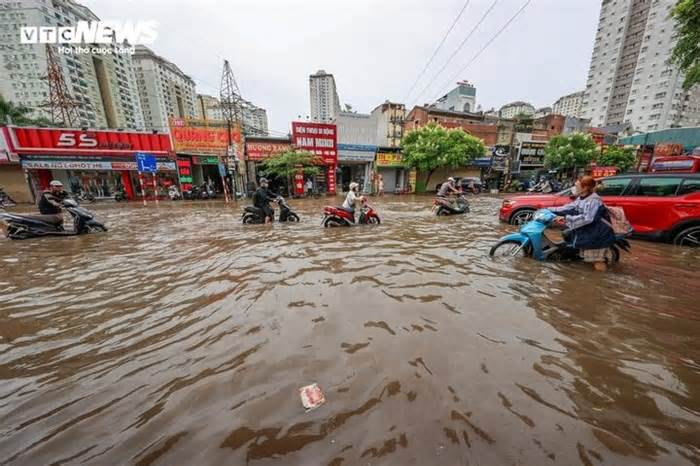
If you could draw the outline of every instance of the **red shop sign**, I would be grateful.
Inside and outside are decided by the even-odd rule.
[[[324,165],[335,165],[337,162],[337,128],[335,124],[329,124],[302,122],[292,122],[292,130],[293,142],[296,147],[314,153],[320,157]]]
[[[9,127],[12,145],[18,153],[62,153],[100,155],[112,155],[144,151],[155,154],[167,154],[171,149],[170,140],[167,134],[158,134],[138,132],[102,131],[50,128],[16,127]]]

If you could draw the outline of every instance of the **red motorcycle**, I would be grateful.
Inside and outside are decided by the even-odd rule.
[[[326,206],[324,209],[324,217],[322,223],[323,227],[338,227],[351,226],[355,224],[354,215],[340,207]],[[380,218],[370,205],[365,201],[363,201],[357,224],[380,224],[381,222]]]

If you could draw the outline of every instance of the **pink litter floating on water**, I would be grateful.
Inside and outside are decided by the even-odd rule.
[[[316,408],[325,402],[325,397],[323,393],[316,383],[310,385],[302,387],[299,390],[300,395],[303,406],[308,410],[314,409]]]

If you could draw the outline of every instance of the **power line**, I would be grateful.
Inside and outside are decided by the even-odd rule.
[[[427,85],[416,97],[413,101],[417,102],[422,95],[430,88],[433,83],[451,62],[458,53],[463,47],[479,26],[483,23],[486,18],[497,4],[498,0],[494,0],[490,6],[481,18],[472,29],[469,33],[463,40],[457,48],[443,65],[440,69],[433,77]]]
[[[531,2],[533,0],[527,0],[525,4],[501,27],[471,59],[454,77],[445,83],[440,89],[445,89],[467,69],[486,49],[522,12]],[[436,98],[436,99],[440,97],[441,92]]]
[[[467,0],[458,14],[455,18],[450,27],[443,37],[439,44],[428,61],[425,66],[420,73],[406,95],[405,101],[407,101],[413,91],[415,87],[423,76],[441,48],[444,44],[447,38],[452,31],[466,9],[470,2],[470,0]]]

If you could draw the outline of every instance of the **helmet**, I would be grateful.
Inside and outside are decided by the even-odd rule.
[[[268,183],[268,180],[267,179],[263,177],[264,178],[260,178],[259,182],[260,184],[267,183]]]
[[[356,182],[351,182],[348,189],[353,190],[359,187],[359,184]]]
[[[50,187],[63,187],[63,183],[61,181],[57,180],[53,180],[49,183]]]
[[[450,182],[455,182],[455,178],[453,177],[449,177],[447,181]]]

